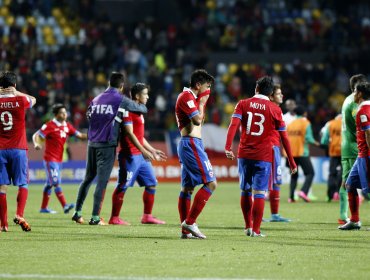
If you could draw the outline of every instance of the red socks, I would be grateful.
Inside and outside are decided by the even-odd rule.
[[[280,191],[274,189],[269,192],[269,196],[270,204],[271,214],[278,214],[279,212],[279,207],[280,195]]]
[[[17,200],[17,206],[16,215],[20,217],[23,217],[24,215],[24,210],[25,208],[28,195],[28,189],[23,187],[19,187],[18,191]]]
[[[46,192],[43,192],[43,197],[41,207],[41,209],[45,209],[49,206],[48,205],[50,198],[50,194]]]
[[[253,221],[253,231],[258,234],[260,233],[260,226],[262,221],[264,209],[265,199],[265,195],[263,194],[254,194],[254,200],[252,209]]]
[[[241,192],[240,203],[241,208],[243,215],[245,223],[245,228],[251,228],[252,226],[252,204],[253,206],[252,194],[249,192]]]
[[[112,196],[112,211],[111,215],[112,217],[117,216],[119,217],[122,206],[124,198],[125,193],[126,192],[119,188],[116,188],[113,193]]]
[[[64,207],[66,204],[66,200],[62,191],[62,188],[60,187],[56,187],[55,189],[55,193],[57,197],[57,198],[62,206],[64,209]]]
[[[6,227],[8,226],[7,217],[7,204],[6,193],[0,193],[0,223],[1,227]]]
[[[353,222],[358,222],[359,220],[359,197],[356,189],[348,192],[348,199],[351,216],[350,220]]]
[[[194,224],[197,218],[202,211],[212,193],[208,188],[204,186],[196,193],[193,204],[190,210],[189,214],[186,219],[186,224],[190,224],[188,225]]]
[[[155,189],[145,188],[144,192],[143,193],[144,212],[144,214],[151,214],[152,212],[153,207],[154,203],[155,195],[156,190]]]
[[[191,195],[187,193],[183,192],[180,192],[179,198],[178,201],[178,208],[180,219],[180,223],[182,223],[186,218],[189,212],[190,207],[191,203]]]

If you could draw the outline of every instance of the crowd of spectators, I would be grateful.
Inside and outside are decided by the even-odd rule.
[[[149,138],[163,140],[164,130],[176,128],[174,116],[174,105],[178,94],[188,82],[191,72],[197,68],[205,68],[216,77],[216,81],[208,110],[208,121],[226,126],[237,99],[253,95],[255,82],[261,75],[268,74],[281,84],[285,98],[291,98],[308,107],[314,131],[318,132],[322,125],[338,111],[349,90],[348,78],[358,72],[369,76],[370,16],[370,5],[365,1],[352,1],[350,5],[344,1],[330,1],[308,0],[304,1],[284,0],[245,1],[227,0],[208,0],[176,1],[182,17],[179,21],[169,24],[145,19],[131,23],[114,22],[105,14],[95,9],[95,1],[0,0],[0,69],[16,71],[19,75],[18,88],[36,97],[38,102],[28,119],[28,129],[30,134],[46,120],[51,103],[61,102],[67,105],[74,125],[80,129],[87,128],[85,113],[91,99],[105,89],[110,71],[124,71],[127,77],[127,88],[137,81],[149,83],[151,89],[147,122]],[[236,52],[241,56],[253,52],[272,53],[288,52],[298,54],[290,63],[279,63],[279,58],[273,63],[257,61],[253,63],[227,63],[210,61],[209,54],[216,52]],[[299,55],[303,53],[324,53],[324,59],[318,63],[301,62]]]

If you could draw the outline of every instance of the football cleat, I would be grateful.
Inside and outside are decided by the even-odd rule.
[[[199,239],[199,238],[195,236],[190,233],[181,233],[181,234],[180,238],[183,239]]]
[[[206,239],[206,236],[202,233],[200,231],[196,223],[195,223],[191,225],[186,224],[186,221],[182,221],[184,222],[181,224],[183,230],[187,230],[188,231],[193,235],[201,239]]]
[[[350,219],[348,218],[344,219],[338,219],[338,224],[343,225],[350,221]]]
[[[297,200],[293,198],[289,198],[288,201],[288,203],[295,203],[296,201]]]
[[[343,225],[338,227],[338,229],[343,230],[360,230],[361,226],[361,222],[360,221],[356,222],[349,221],[348,223],[347,221],[347,223]]]
[[[74,208],[75,204],[71,203],[72,204],[66,204],[63,209],[64,213],[67,214]]]
[[[6,226],[1,226],[0,231],[1,232],[8,232],[8,227]]]
[[[269,222],[291,222],[291,219],[285,218],[280,216],[280,214],[272,214],[271,216],[271,220],[270,218]]]
[[[39,212],[42,213],[51,214],[55,214],[58,212],[53,210],[52,209],[46,208],[41,208]]]
[[[74,221],[79,224],[83,224],[84,222],[84,220],[82,216],[80,216],[76,213],[74,213],[74,215],[72,217],[72,221]]]
[[[253,231],[252,232],[250,236],[251,237],[266,237],[266,235],[261,233],[261,231],[259,234]]]
[[[111,217],[108,223],[108,224],[115,225],[122,225],[127,226],[131,225],[130,223],[124,220],[123,220],[118,216],[115,216]]]
[[[311,202],[310,198],[302,191],[300,191],[298,195],[298,196],[306,202]]]
[[[166,222],[157,218],[152,216],[152,214],[143,214],[141,221],[142,224],[165,224]]]
[[[13,220],[15,224],[17,224],[21,226],[22,230],[26,232],[31,231],[31,228],[27,221],[22,217],[16,216]]]
[[[247,236],[251,236],[253,231],[252,232],[252,228],[248,228],[244,230],[244,232],[246,235]]]
[[[92,217],[89,222],[89,225],[96,225],[105,226],[108,224],[106,223],[105,222],[101,217],[99,220],[94,220]]]

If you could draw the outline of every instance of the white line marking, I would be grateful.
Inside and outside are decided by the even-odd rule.
[[[137,277],[135,276],[131,277],[129,276],[125,277],[105,276],[83,275],[58,275],[36,274],[16,274],[4,273],[0,275],[0,279],[16,279],[14,278],[21,279],[77,279],[100,280],[256,280],[252,278],[189,278],[167,277]]]

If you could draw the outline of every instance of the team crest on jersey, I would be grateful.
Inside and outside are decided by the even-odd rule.
[[[211,170],[209,173],[209,176],[213,178],[214,176],[214,174]]]
[[[368,120],[366,115],[360,115],[360,118],[361,122],[367,122]]]
[[[187,103],[190,109],[191,108],[195,108],[196,107],[193,100],[188,101]]]

